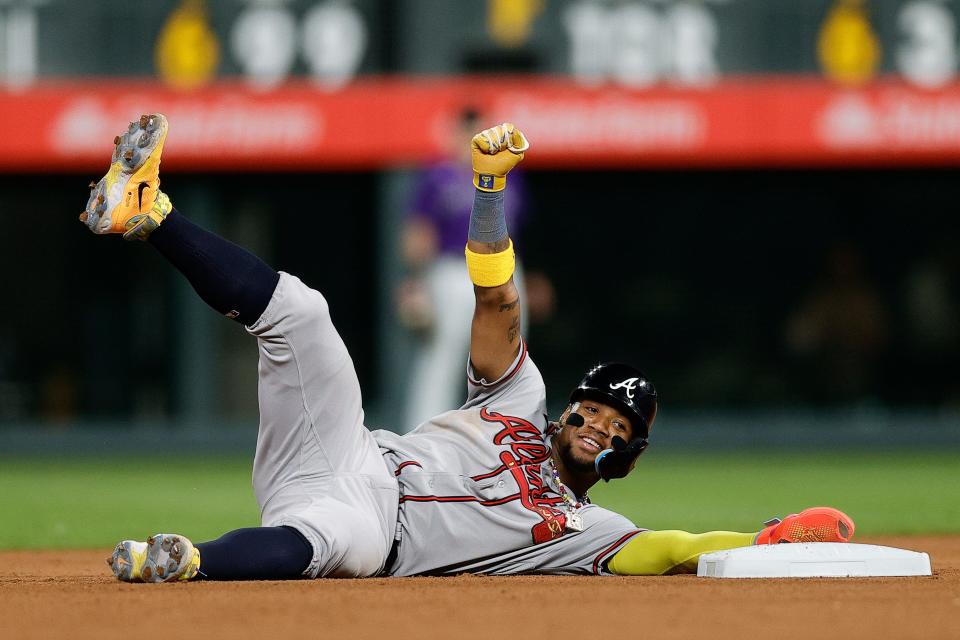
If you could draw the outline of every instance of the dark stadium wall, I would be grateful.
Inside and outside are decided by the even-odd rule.
[[[831,407],[870,404],[893,407],[955,408],[960,401],[956,372],[960,357],[955,320],[960,297],[955,208],[958,175],[955,170],[743,171],[527,172],[534,202],[533,219],[516,241],[529,269],[542,269],[555,285],[558,309],[552,319],[530,326],[529,349],[545,375],[553,410],[585,368],[600,359],[626,359],[650,374],[670,407]],[[0,176],[0,266],[4,274],[0,353],[0,425],[37,421],[68,422],[77,417],[138,421],[190,415],[219,422],[255,420],[255,352],[242,329],[207,312],[156,253],[114,238],[94,238],[77,221],[89,175]],[[384,392],[377,365],[379,319],[389,313],[378,277],[376,173],[205,175],[171,173],[163,184],[187,213],[263,255],[274,267],[294,273],[329,297],[335,322],[353,354],[368,404],[375,406]],[[818,317],[816,299],[843,299],[844,290],[854,298],[853,320],[874,308],[880,324],[859,331],[872,337],[853,348],[835,348],[837,337],[857,330],[857,323]],[[214,362],[203,370],[207,408],[186,406],[184,376],[200,375],[189,368],[193,349],[209,349]],[[187,203],[212,203],[215,213],[186,210]],[[211,326],[198,334],[183,318]]]

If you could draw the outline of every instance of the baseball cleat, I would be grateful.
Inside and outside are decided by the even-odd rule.
[[[841,511],[827,507],[815,507],[806,509],[798,514],[791,514],[783,519],[775,518],[764,523],[768,526],[758,534],[754,544],[802,543],[811,542],[849,542],[854,533],[855,525],[851,518]]]
[[[165,582],[184,581],[193,578],[198,572],[200,564],[200,557],[199,552],[185,536],[174,534],[165,534],[159,533],[148,538],[146,542],[148,548],[147,555],[142,571],[142,578],[144,582]]]
[[[142,582],[142,571],[146,560],[148,547],[147,543],[131,540],[124,540],[117,545],[111,557],[106,561],[118,579],[127,582]]]
[[[172,208],[169,198],[159,191],[159,168],[163,147],[168,131],[168,122],[162,114],[142,115],[138,121],[131,122],[124,133],[115,137],[111,165],[106,175],[97,183],[90,183],[91,193],[85,209],[80,218],[92,232],[99,234],[122,233],[125,240],[139,239],[144,240],[160,224]]]
[[[107,562],[118,579],[128,582],[169,582],[189,580],[198,574],[200,563],[200,554],[188,538],[180,535],[158,533],[143,542],[128,540],[120,542]]]

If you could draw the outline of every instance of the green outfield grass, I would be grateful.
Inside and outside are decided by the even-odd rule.
[[[676,528],[692,531],[719,529],[750,531],[758,529],[763,519],[815,505],[831,505],[845,510],[855,518],[858,535],[960,532],[960,451],[920,453],[789,453],[749,454],[694,452],[686,456],[650,451],[629,480],[600,485],[591,492],[594,501],[626,515],[640,526],[658,529]],[[145,465],[134,460],[0,458],[0,549],[111,547],[119,538],[141,538],[158,531],[177,531],[197,540],[210,539],[229,529],[258,525],[258,511],[250,484],[250,458],[189,459]]]
[[[260,524],[258,510],[250,484],[250,458],[226,458],[188,459],[175,462],[130,459],[122,461],[79,457],[72,459],[0,459],[0,548],[57,548],[110,547],[122,538],[141,538],[160,531],[180,532],[195,539],[210,539],[229,529]]]

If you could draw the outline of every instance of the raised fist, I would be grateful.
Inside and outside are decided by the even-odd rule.
[[[507,173],[523,159],[525,152],[530,145],[520,130],[510,123],[504,123],[477,133],[471,140],[471,152],[475,186],[481,190],[491,192],[499,191],[505,188]]]

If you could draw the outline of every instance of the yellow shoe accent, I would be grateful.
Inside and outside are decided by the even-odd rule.
[[[145,241],[148,237],[163,221],[172,209],[172,204],[169,198],[165,193],[158,191],[154,204],[150,211],[130,217],[125,224],[126,231],[123,235],[123,240],[138,240]]]
[[[107,563],[111,568],[115,576],[122,581],[131,582],[143,582],[142,572],[147,559],[148,547],[147,543],[131,540],[124,540],[117,545],[111,557],[107,559]]]
[[[194,577],[198,574],[200,566],[200,550],[194,547],[192,557],[189,564],[179,579],[183,581],[192,579]]]
[[[160,193],[159,170],[164,143],[169,129],[166,118],[161,114],[149,114],[130,124],[126,132],[114,138],[115,145],[110,168],[105,176],[96,184],[91,183],[91,194],[86,207],[80,218],[92,232],[99,234],[122,233],[125,239],[145,240],[149,235],[163,220],[172,208],[168,198]]]

